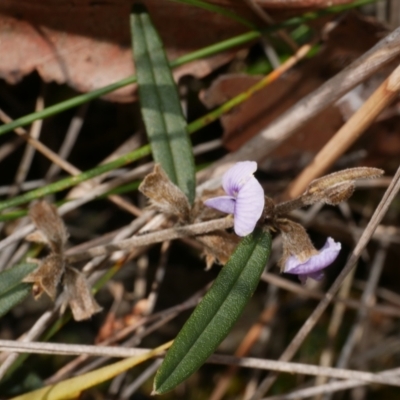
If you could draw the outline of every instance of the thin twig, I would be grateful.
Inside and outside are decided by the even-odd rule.
[[[268,126],[247,142],[237,151],[222,158],[207,169],[200,172],[198,176],[201,181],[223,173],[229,166],[238,161],[249,160],[261,161],[276,148],[310,120],[349,91],[385,65],[397,57],[400,52],[400,28],[398,28],[378,43],[346,68],[310,94],[302,99]]]
[[[349,272],[355,265],[361,253],[366,246],[376,228],[386,213],[390,205],[400,188],[400,167],[396,173],[391,184],[386,191],[367,226],[350,256],[345,266],[324,297],[300,329],[286,349],[280,357],[280,361],[289,361],[296,353],[305,339],[311,331],[325,310],[328,306]],[[257,400],[261,399],[265,392],[270,388],[277,378],[277,374],[272,374],[261,383],[255,395],[251,400]]]
[[[400,383],[398,379],[384,376],[372,373],[352,370],[322,367],[313,365],[305,364],[253,358],[239,358],[231,356],[218,355],[214,355],[209,358],[208,362],[216,364],[230,365],[234,365],[247,368],[256,368],[291,373],[295,373],[318,376],[323,375],[340,379],[356,379],[364,382],[386,384],[400,387]],[[112,347],[108,346],[79,345],[56,343],[49,343],[37,342],[23,343],[10,340],[0,340],[0,350],[23,353],[69,355],[76,355],[87,354],[91,356],[102,356],[124,358],[136,356],[147,353],[150,349]]]
[[[64,160],[67,159],[75,143],[83,125],[84,120],[87,110],[89,106],[89,103],[85,103],[80,106],[75,114],[72,119],[70,123],[63,142],[58,152],[59,157]],[[45,176],[45,180],[49,181],[58,174],[61,169],[59,165],[52,163]]]
[[[151,322],[159,320],[163,325],[185,310],[195,307],[210,285],[207,286],[193,295],[182,303],[167,309],[156,313],[152,315],[143,317],[131,325],[120,330],[99,344],[102,345],[109,345],[121,340],[145,324]],[[55,383],[67,377],[81,364],[88,359],[89,355],[81,355],[60,369],[52,376],[46,380],[46,384],[50,384]],[[105,362],[108,359],[106,359],[101,362]],[[123,347],[126,344],[122,344]]]
[[[269,26],[275,23],[274,19],[262,8],[260,6],[255,0],[244,0],[251,10],[263,21]],[[297,51],[298,45],[286,31],[282,29],[277,31],[276,34],[295,52]]]
[[[391,74],[339,130],[325,145],[318,153],[311,162],[289,186],[283,195],[284,198],[295,198],[303,193],[311,181],[319,177],[329,169],[334,163],[366,130],[374,121],[381,112],[385,108],[392,102],[399,92],[400,86],[400,66],[398,66]]]
[[[122,241],[118,243],[113,243],[108,245],[95,247],[87,251],[81,253],[71,254],[66,253],[66,260],[71,263],[98,256],[106,255],[118,250],[129,250],[133,248],[161,242],[175,239],[187,236],[193,236],[202,234],[217,230],[231,228],[233,225],[233,218],[229,215],[228,217],[190,225],[166,229],[152,233],[146,234]]]
[[[35,323],[27,333],[22,337],[21,341],[16,341],[15,343],[27,342],[27,343],[37,338],[42,333],[49,322],[53,320],[53,318],[58,314],[58,309],[53,309],[55,310],[45,312]],[[8,370],[18,357],[18,352],[8,353],[0,355],[5,358],[4,362],[0,366],[0,380],[2,379]]]
[[[350,359],[356,346],[359,346],[362,337],[365,332],[365,327],[369,313],[368,310],[368,306],[374,304],[375,292],[377,286],[382,272],[387,253],[387,242],[382,242],[374,258],[368,280],[361,299],[361,306],[358,311],[355,321],[345,342],[341,350],[336,366],[338,368],[345,368],[349,365]],[[326,393],[323,398],[325,400],[331,399],[331,393]]]
[[[44,145],[39,141],[31,137],[28,133],[24,128],[19,127],[15,129],[15,132],[39,152],[43,154],[47,158],[54,163],[58,165],[67,172],[72,175],[76,175],[80,173],[79,169],[78,169],[66,161],[61,158],[54,152]],[[7,123],[14,122],[4,111],[0,109],[0,119]]]
[[[325,293],[318,291],[308,289],[301,285],[291,281],[273,273],[265,272],[260,279],[270,284],[275,285],[280,288],[297,294],[303,296],[317,300],[321,300],[325,298]],[[368,306],[368,310],[375,313],[400,318],[400,310],[396,307],[379,304],[377,305]],[[350,309],[358,310],[361,305],[360,301],[343,297],[335,296],[332,300],[333,303],[343,304]]]
[[[0,161],[2,161],[11,154],[24,143],[26,143],[24,139],[20,137],[16,137],[3,144],[0,149]],[[1,118],[1,113],[0,115],[0,120]]]
[[[21,162],[15,176],[14,185],[10,187],[9,196],[10,197],[17,195],[21,188],[22,183],[25,181],[31,165],[35,152],[35,148],[29,145],[29,142],[26,146],[24,153],[22,157]],[[43,120],[36,120],[32,125],[29,132],[29,136],[34,139],[38,141],[42,128]],[[37,98],[35,108],[35,113],[44,109],[44,94],[45,90],[43,85],[41,92]]]
[[[270,325],[277,312],[278,308],[276,292],[277,292],[277,288],[271,285],[269,288],[269,292],[274,294],[269,299],[264,309],[261,313],[256,323],[252,325],[243,339],[235,352],[235,357],[243,357],[247,355],[258,341],[267,328],[270,332]],[[210,396],[210,400],[220,400],[225,394],[232,379],[238,370],[238,366],[230,366],[221,377]]]
[[[328,327],[327,334],[327,346],[322,352],[320,358],[320,365],[326,367],[331,366],[333,362],[334,358],[334,350],[336,342],[336,339],[346,311],[345,304],[341,303],[336,303],[332,313],[332,316]],[[354,268],[347,276],[339,290],[339,295],[344,298],[348,298],[351,289],[355,271]],[[315,381],[315,386],[317,386],[327,383],[327,377],[317,377]],[[321,397],[316,397],[315,400],[321,400]]]
[[[124,388],[121,395],[121,400],[126,399],[131,399],[133,394],[155,373],[160,365],[161,365],[162,361],[161,359],[157,359],[144,371],[129,385]]]
[[[354,388],[367,385],[367,383],[350,379],[346,381],[338,381],[319,386],[302,389],[291,392],[286,394],[274,396],[270,396],[261,400],[296,400],[306,398],[325,393],[331,393],[335,392]],[[398,379],[400,375],[400,368],[391,369],[376,374],[379,376],[393,377]]]

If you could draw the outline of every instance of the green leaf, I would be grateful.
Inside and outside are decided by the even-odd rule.
[[[131,17],[131,25],[133,52],[136,69],[142,115],[151,147],[154,160],[161,165],[169,177],[186,195],[192,204],[195,196],[195,171],[192,147],[186,128],[187,124],[183,115],[177,90],[161,40],[149,17],[143,5],[137,4],[134,8]]]
[[[155,377],[154,384],[154,394],[162,394],[172,389],[187,378],[201,366],[227,335],[240,316],[245,306],[252,295],[259,281],[261,275],[268,260],[271,248],[271,237],[269,233],[258,230],[244,238],[235,251],[226,265],[222,269],[211,288],[196,308],[174,341]]]
[[[14,287],[21,283],[22,279],[35,269],[37,268],[37,265],[32,263],[26,263],[20,264],[15,266],[0,273],[0,296],[2,296]]]
[[[16,266],[0,273],[0,317],[7,313],[12,308],[23,300],[30,293],[32,285],[27,283],[21,283],[22,279],[35,269],[38,266],[35,264],[20,264]]]
[[[11,289],[4,294],[0,296],[0,318],[4,315],[15,306],[24,300],[31,292],[32,285],[28,283],[21,283]]]
[[[150,147],[147,145],[126,154],[108,163],[100,165],[94,168],[81,173],[78,175],[62,179],[58,181],[22,194],[0,202],[0,211],[26,203],[49,194],[53,194],[71,187],[97,176],[129,164],[141,158],[150,154]]]

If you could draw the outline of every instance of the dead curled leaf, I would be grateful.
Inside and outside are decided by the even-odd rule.
[[[74,319],[78,321],[89,318],[95,313],[101,311],[101,309],[94,299],[84,275],[74,268],[66,266],[64,258],[64,249],[68,236],[64,223],[58,214],[56,207],[43,200],[34,204],[29,211],[29,215],[40,234],[28,235],[31,241],[37,238],[42,242],[44,241],[50,248],[50,254],[42,260],[33,260],[39,264],[37,269],[24,278],[23,282],[33,283],[32,292],[35,299],[38,299],[44,292],[54,301],[57,294],[58,287],[61,281],[63,285],[65,294],[65,301],[61,308],[63,313],[67,304],[70,306]]]

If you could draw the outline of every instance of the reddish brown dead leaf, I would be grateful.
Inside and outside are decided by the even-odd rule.
[[[36,70],[46,82],[66,83],[78,91],[87,92],[115,82],[134,73],[130,44],[129,15],[134,0],[92,1],[43,0],[39,2],[32,0],[21,1],[5,0],[0,3],[0,55],[0,76],[10,83],[16,83],[26,75]],[[146,0],[145,3],[164,42],[169,58],[173,59],[192,51],[220,41],[248,30],[248,28],[226,17],[196,7],[165,0]],[[202,77],[229,60],[235,55],[235,49],[224,54],[220,54],[205,60],[199,60],[178,68],[175,72],[176,79],[186,74]],[[262,7],[284,8],[303,7],[322,7],[349,2],[351,0],[255,0]],[[245,2],[234,0],[212,0],[211,3],[226,7],[252,22],[260,22]],[[104,96],[111,100],[126,102],[134,99],[134,86],[130,86]]]
[[[75,89],[84,92],[96,89],[117,81],[134,73],[130,43],[129,16],[133,0],[118,0],[107,2],[52,0],[15,2],[10,0],[0,2],[0,55],[0,76],[10,83],[16,83],[24,76],[36,70],[45,81],[55,81],[59,83],[66,83]],[[173,59],[189,52],[238,34],[249,29],[240,24],[220,15],[194,7],[176,3],[172,1],[146,0],[146,5],[157,28],[165,44],[169,58]],[[206,60],[200,60],[181,67],[176,70],[176,78],[185,74],[204,76],[229,59],[235,52],[219,55]],[[108,99],[118,101],[132,101],[134,94],[134,87],[130,86],[108,95]],[[255,19],[251,11],[243,4],[236,4],[235,9],[247,18]],[[235,4],[234,0],[224,1],[225,6]]]

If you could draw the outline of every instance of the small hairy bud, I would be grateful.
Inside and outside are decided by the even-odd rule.
[[[57,211],[56,207],[43,200],[32,205],[29,212],[29,215],[37,229],[41,232],[43,238],[45,238],[52,251],[56,253],[61,253],[65,244],[66,244],[68,236],[65,226]]]
[[[94,314],[101,311],[102,309],[95,300],[91,292],[88,284],[83,274],[74,268],[70,267],[66,267],[63,281],[66,300],[62,308],[64,311],[67,303],[70,306],[73,316],[76,321],[84,320],[89,318]]]
[[[153,172],[147,175],[139,187],[139,189],[144,195],[150,199],[151,205],[159,211],[171,216],[177,217],[180,222],[189,222],[190,212],[190,206],[187,198],[183,192],[172,182],[159,164],[155,164]]]

